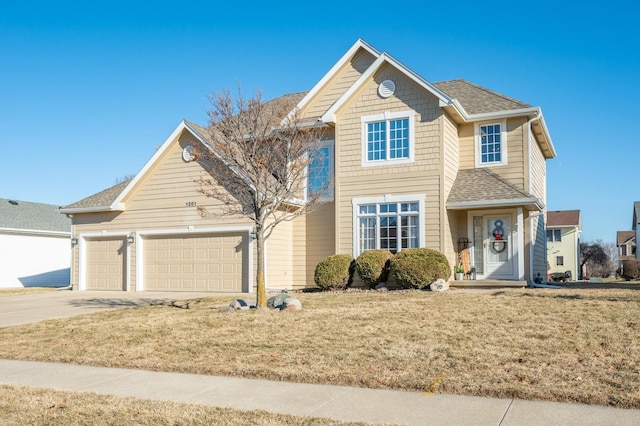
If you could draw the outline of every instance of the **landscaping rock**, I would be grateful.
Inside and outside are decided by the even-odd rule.
[[[267,300],[267,306],[268,308],[277,309],[281,309],[285,307],[285,301],[291,297],[290,295],[285,293],[281,293],[271,297]]]
[[[301,302],[297,299],[290,297],[284,301],[284,308],[282,309],[292,310],[289,308],[295,308],[295,310],[302,310],[302,306]]]
[[[376,290],[381,292],[388,291],[388,288],[385,282],[379,282],[375,287]]]
[[[443,279],[438,279],[433,282],[430,286],[431,291],[435,291],[442,292],[449,290],[449,283]]]
[[[238,299],[233,302],[229,305],[234,309],[239,310],[244,310],[248,309],[255,308],[255,303],[253,303],[243,299]]]

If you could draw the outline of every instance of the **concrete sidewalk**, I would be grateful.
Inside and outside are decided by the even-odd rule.
[[[428,395],[410,392],[379,390],[339,386],[302,384],[249,379],[96,367],[26,361],[0,360],[0,383],[5,384],[131,397],[154,400],[164,400],[233,408],[244,410],[260,409],[276,413],[364,422],[421,425],[631,425],[640,425],[640,410],[626,410],[599,406],[450,395]]]

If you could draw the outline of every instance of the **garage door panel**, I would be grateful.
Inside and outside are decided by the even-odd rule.
[[[144,290],[160,290],[167,289],[175,291],[215,291],[240,292],[248,286],[245,282],[247,273],[243,265],[247,261],[246,250],[248,236],[240,233],[230,234],[174,235],[150,236],[144,237]]]
[[[87,270],[86,275],[86,290],[115,290],[119,291],[125,289],[125,263],[126,241],[123,236],[114,238],[106,238],[86,239],[86,246],[87,259],[86,266]]]

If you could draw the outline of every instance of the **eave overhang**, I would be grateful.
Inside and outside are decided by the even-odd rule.
[[[452,202],[447,202],[445,207],[449,210],[468,210],[488,208],[519,207],[523,207],[530,211],[543,211],[546,205],[538,198],[523,198],[521,199],[489,200]]]

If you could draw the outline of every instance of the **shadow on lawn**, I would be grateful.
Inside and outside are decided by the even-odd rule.
[[[102,307],[106,308],[125,307],[137,307],[149,305],[167,305],[171,306],[177,302],[175,300],[143,298],[132,299],[118,298],[92,298],[90,299],[76,299],[69,302],[70,305],[77,307]]]

